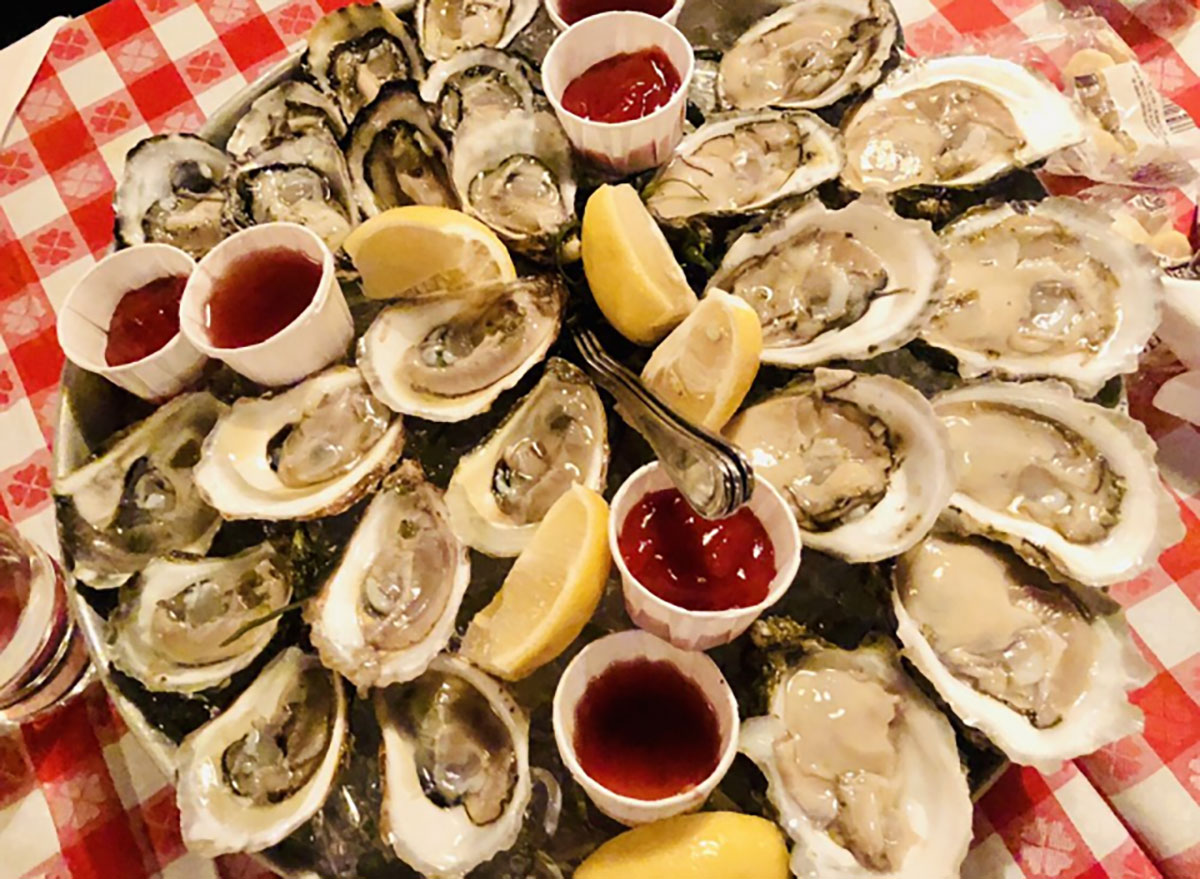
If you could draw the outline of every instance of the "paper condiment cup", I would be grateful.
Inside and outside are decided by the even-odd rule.
[[[801,536],[794,517],[785,501],[776,489],[764,480],[758,479],[748,507],[762,523],[774,547],[776,571],[764,600],[752,606],[721,611],[696,611],[675,605],[654,594],[631,573],[620,550],[619,536],[626,518],[635,505],[647,494],[674,487],[668,475],[656,461],[636,470],[619,489],[612,502],[609,523],[609,539],[611,551],[621,575],[626,608],[634,624],[685,650],[706,650],[732,641],[744,632],[767,609],[780,600],[791,586],[799,569],[801,553]]]
[[[125,294],[162,277],[192,275],[197,264],[186,252],[165,244],[145,244],[114,252],[101,260],[80,279],[66,297],[57,319],[57,333],[60,346],[69,360],[82,369],[101,375],[116,385],[144,399],[161,400],[177,394],[198,377],[207,359],[206,355],[196,349],[180,332],[157,351],[139,360],[117,366],[109,366],[105,357],[109,325],[118,303]]]
[[[602,168],[623,175],[665,164],[683,136],[687,94],[694,73],[695,61],[691,45],[680,31],[664,20],[640,12],[609,12],[583,19],[559,35],[546,55],[542,69],[543,88],[558,118],[575,148]],[[641,51],[653,47],[663,49],[680,75],[681,85],[668,102],[647,116],[625,122],[608,123],[589,120],[567,111],[561,102],[568,85],[594,64],[619,54]]]
[[[557,684],[552,709],[556,744],[565,766],[595,804],[605,814],[629,827],[648,823],[699,809],[724,777],[736,756],[739,722],[736,697],[716,664],[704,653],[679,649],[646,632],[631,630],[606,636],[588,645],[568,665]],[[588,775],[580,763],[575,751],[576,709],[590,683],[613,664],[635,659],[670,662],[685,676],[697,684],[716,712],[720,737],[720,758],[714,771],[695,787],[670,797],[656,800],[643,800],[615,793]]]
[[[186,287],[181,302],[181,329],[191,344],[211,357],[223,361],[240,374],[260,384],[271,386],[291,385],[345,356],[353,336],[353,321],[335,272],[333,256],[320,237],[305,227],[291,223],[267,223],[242,230],[221,242],[201,260]],[[322,274],[312,300],[294,321],[272,336],[255,344],[237,348],[219,348],[212,343],[206,326],[205,310],[217,279],[223,277],[231,264],[250,253],[281,248],[303,253],[322,265]]]
[[[560,31],[565,30],[571,26],[561,15],[562,0],[543,0],[543,4],[549,17]],[[676,0],[671,8],[659,18],[672,25],[676,23],[685,4],[686,0]]]

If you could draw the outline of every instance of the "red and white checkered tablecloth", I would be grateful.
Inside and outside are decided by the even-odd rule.
[[[33,540],[54,548],[50,445],[62,357],[54,337],[55,309],[73,284],[110,245],[112,224],[111,194],[128,148],[151,133],[194,129],[223,102],[297,45],[318,17],[345,0],[115,0],[61,29],[0,150],[0,510]],[[1159,440],[1165,475],[1180,497],[1189,536],[1146,575],[1114,590],[1157,676],[1133,697],[1147,715],[1144,731],[1047,776],[1014,767],[990,790],[976,810],[976,842],[962,875],[968,879],[1198,879],[1200,875],[1200,465],[1200,432],[1150,411],[1147,394],[1158,376],[1147,376],[1132,400]],[[98,686],[85,697],[39,723],[0,737],[0,879],[141,879],[151,877],[247,879],[267,875],[245,857],[209,861],[184,852],[172,789],[114,713]],[[1161,92],[1200,119],[1200,0],[1090,0],[1132,48]],[[1047,25],[1047,7],[1035,0],[898,0],[909,46],[917,55],[946,51],[985,31],[1016,37],[1039,34]]]

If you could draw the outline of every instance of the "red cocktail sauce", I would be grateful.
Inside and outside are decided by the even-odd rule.
[[[154,280],[123,295],[114,310],[109,324],[105,349],[105,360],[108,366],[118,366],[140,360],[158,351],[179,333],[179,304],[187,280],[187,276],[167,276]]]
[[[612,11],[634,11],[641,12],[660,18],[668,13],[674,5],[674,0],[560,0],[558,11],[561,18],[568,24],[573,24],[589,16]]]
[[[614,793],[642,800],[658,800],[682,793],[701,783],[717,768],[722,750],[717,713],[699,686],[670,662],[635,659],[613,664],[590,682],[576,708],[574,740],[575,753],[583,770],[598,783]]]
[[[270,338],[293,322],[314,299],[322,274],[322,264],[304,254],[285,248],[272,248],[247,254],[233,261],[213,286],[204,314],[206,329],[213,346],[220,348],[238,348],[253,345]]]
[[[657,46],[635,52],[619,54],[592,65],[567,86],[562,99],[563,108],[577,116],[604,123],[616,123],[643,118],[666,104],[681,85],[681,77],[664,50]]]
[[[670,603],[689,610],[714,611],[750,607],[764,600],[776,571],[774,547],[762,523],[747,507],[722,520],[706,520],[691,509],[678,490],[672,488],[647,494],[632,508],[622,525],[617,544],[630,573],[655,595]]]

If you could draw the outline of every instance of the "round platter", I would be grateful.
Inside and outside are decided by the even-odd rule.
[[[583,648],[605,634],[630,628],[615,567],[596,615],[566,652],[509,689],[531,719],[529,763],[533,768],[534,793],[518,843],[469,874],[476,879],[547,879],[568,874],[595,848],[624,829],[598,811],[562,765],[551,723],[551,699],[564,668]],[[317,813],[283,841],[258,854],[273,869],[288,876],[393,879],[419,875],[398,859],[381,834],[380,731],[370,698],[349,697],[349,747],[335,785]],[[117,608],[118,590],[100,590],[78,583],[72,601],[97,670],[124,720],[165,774],[175,777],[179,742],[228,707],[274,657],[291,644],[308,644],[307,626],[298,613],[287,613],[255,662],[233,675],[229,685],[190,696],[150,691],[114,667],[106,620]],[[805,633],[850,650],[876,635],[892,636],[896,627],[887,565],[851,564],[807,547],[794,587],[768,614],[801,623]],[[148,416],[155,409],[96,375],[67,364],[54,453],[58,478],[75,471],[123,430]],[[362,515],[365,501],[343,514],[304,522],[225,522],[210,555],[223,555],[267,539],[286,540],[295,550],[307,598],[328,575]],[[420,464],[430,482],[444,489],[460,458],[478,445],[531,389],[541,372],[535,369],[483,414],[452,424],[405,417],[405,457]],[[677,26],[709,62],[756,22],[781,8],[784,3],[730,0],[688,0]],[[961,385],[952,359],[920,342],[868,360],[839,360],[837,365],[863,373],[896,376],[929,396]],[[736,693],[743,719],[764,712],[763,681],[771,646],[743,637],[709,652]],[[221,149],[253,101],[277,85],[302,76],[298,54],[280,63],[215,113],[198,135]],[[709,808],[775,817],[761,773],[741,755],[709,801]],[[611,457],[602,494],[610,500],[629,475],[654,457],[646,443],[617,416],[606,396]],[[471,551],[471,585],[457,616],[457,633],[493,598],[513,563]],[[972,792],[977,795],[1007,765],[1002,753],[952,717]],[[979,203],[988,197],[1039,200],[1047,195],[1033,175],[1019,170],[1003,178],[1002,187],[973,187],[965,201]],[[540,5],[536,17],[507,49],[539,63],[558,32]],[[579,266],[557,266],[569,287],[568,315],[596,322]],[[208,389],[227,403],[256,390],[223,365],[204,374]],[[385,304],[365,298],[352,278],[342,282],[359,337]],[[607,348],[633,370],[642,371],[650,352],[629,344],[607,328],[601,334]],[[796,373],[764,365],[748,399],[758,400],[792,382]],[[1122,382],[1114,378],[1096,399],[1108,406],[1118,406]],[[579,362],[565,331],[548,354]],[[941,191],[938,211],[962,211],[958,193]],[[702,260],[686,266],[689,280],[699,288],[711,273],[699,267]],[[739,222],[725,221],[716,234],[729,242],[742,229]],[[677,255],[690,249],[686,238],[671,237]],[[599,179],[583,183],[580,207]],[[694,106],[688,120],[703,119]]]

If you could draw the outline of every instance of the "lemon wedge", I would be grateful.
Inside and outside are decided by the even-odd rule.
[[[364,295],[373,299],[388,299],[455,290],[491,283],[515,280],[517,273],[506,247],[487,226],[460,211],[434,206],[406,206],[387,210],[359,225],[345,240],[344,247],[361,276]]]
[[[582,226],[582,255],[586,277],[596,302],[607,319],[622,335],[639,344],[653,344],[683,320],[696,305],[697,301],[662,232],[631,185],[623,184],[617,186],[603,185],[587,201]]]
[[[763,346],[760,320],[756,312],[739,297],[714,289],[707,294],[694,311],[654,349],[642,375],[643,380],[675,412],[695,424],[717,432],[733,416],[751,387],[758,371]]]
[[[506,680],[519,680],[559,656],[578,635],[598,607],[610,569],[611,559],[607,538],[608,506],[599,494],[577,483],[552,505],[528,544],[517,559],[493,601],[473,618],[462,643],[462,654],[474,664]]]
[[[765,818],[729,812],[703,812],[668,819],[639,827],[621,834],[601,846],[577,868],[574,879],[751,879],[787,879],[789,873],[787,848],[780,829]]]

